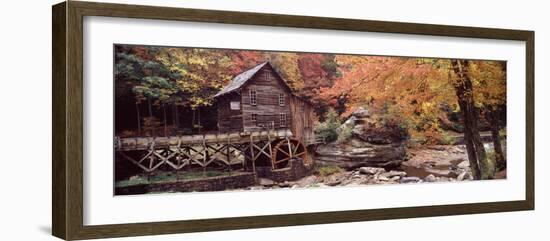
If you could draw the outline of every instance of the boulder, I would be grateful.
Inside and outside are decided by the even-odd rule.
[[[449,182],[451,179],[448,177],[436,177],[436,181],[445,182]]]
[[[352,131],[351,135],[344,140],[339,139],[337,143],[330,143],[325,145],[321,145],[316,148],[316,161],[322,165],[335,165],[349,170],[364,166],[379,167],[394,167],[399,166],[404,159],[406,152],[402,137],[398,128],[384,125],[376,122],[370,115],[369,111],[363,107],[358,107],[351,115],[341,126],[337,128],[338,132],[351,129]]]
[[[360,173],[369,175],[373,175],[379,173],[385,172],[385,170],[384,168],[368,167],[360,167],[359,170]]]
[[[418,177],[404,177],[400,179],[400,183],[417,183],[421,182],[421,179]]]
[[[392,170],[390,172],[386,172],[379,175],[385,176],[389,178],[398,177],[403,177],[407,175],[407,173],[402,171],[398,171]]]
[[[395,182],[399,181],[401,177],[402,176],[394,176],[390,178],[390,181]]]
[[[437,181],[436,177],[432,174],[430,174],[423,179],[427,182],[435,182]]]
[[[446,177],[452,177],[450,176],[456,177],[454,176],[455,174],[451,170],[445,169],[427,168],[425,168],[425,171],[429,173],[433,174],[437,176]]]
[[[345,173],[337,173],[329,176],[323,181],[323,183],[329,186],[335,186],[341,184],[344,179],[349,175]]]
[[[461,162],[457,165],[457,167],[462,168],[468,168],[470,166],[469,161],[466,160]]]
[[[346,129],[350,129],[355,127],[357,119],[355,116],[351,116],[351,117],[347,119],[344,123],[337,128],[337,132],[340,132]]]
[[[363,141],[368,142],[374,144],[385,144],[396,143],[401,142],[404,138],[399,130],[395,127],[388,128],[384,127],[368,127],[365,125],[355,125],[352,130],[352,136],[362,140]]]
[[[387,177],[382,175],[378,175],[377,178],[374,178],[380,181],[387,181],[391,180]]]
[[[406,153],[404,144],[400,143],[381,145],[375,145],[357,140],[356,139],[355,144],[350,145],[350,142],[346,143],[332,143],[325,145],[320,145],[316,150],[316,161],[321,164],[331,165],[335,165],[349,170],[364,166],[377,167],[392,167],[399,166],[404,159],[405,153]]]
[[[360,107],[356,109],[352,114],[352,116],[359,118],[365,118],[370,117],[370,114],[368,110],[367,109],[363,107]]]
[[[472,175],[467,171],[466,171],[462,172],[462,173],[458,175],[457,180],[458,181],[469,180],[473,179]]]
[[[308,176],[303,178],[298,181],[297,180],[297,184],[301,187],[305,187],[309,186],[313,184],[317,181],[317,177],[313,175],[312,176]]]

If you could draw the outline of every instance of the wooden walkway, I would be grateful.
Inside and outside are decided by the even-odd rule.
[[[288,143],[289,151],[283,152],[290,158],[294,157],[294,154],[304,154],[296,152],[300,149],[293,147],[292,136],[292,132],[288,129],[220,134],[190,135],[183,136],[153,137],[116,138],[115,143],[115,148],[117,156],[129,161],[136,165],[146,172],[153,172],[163,165],[168,166],[174,170],[179,170],[190,165],[197,165],[202,167],[206,172],[206,167],[214,163],[225,165],[231,170],[233,165],[240,164],[244,167],[247,167],[246,162],[251,162],[252,169],[255,173],[256,160],[263,158],[268,160],[272,160],[272,168],[275,169],[280,161],[276,162],[276,158],[282,159],[274,150],[272,144],[276,141]]]

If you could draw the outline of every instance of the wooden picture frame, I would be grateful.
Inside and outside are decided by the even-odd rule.
[[[451,26],[377,21],[298,16],[175,8],[87,2],[67,1],[53,6],[52,24],[53,28],[52,51],[53,108],[52,191],[52,232],[54,236],[68,240],[179,233],[288,226],[421,217],[528,210],[534,210],[534,47],[534,31]],[[393,208],[362,210],[275,215],[159,222],[87,226],[83,224],[83,72],[83,16],[99,16],[218,23],[289,27],[390,33],[522,41],[526,43],[525,59],[526,63],[526,154],[525,158],[526,172],[525,200],[467,204]]]

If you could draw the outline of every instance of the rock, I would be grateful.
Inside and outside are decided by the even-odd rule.
[[[439,145],[436,145],[432,146],[426,146],[426,148],[430,150],[445,151],[447,148],[444,146]]]
[[[400,183],[417,183],[421,181],[422,180],[418,177],[404,177],[400,179]]]
[[[258,183],[262,186],[270,187],[275,185],[275,182],[273,180],[265,178],[258,178]]]
[[[355,116],[352,116],[349,118],[341,125],[336,129],[338,133],[346,129],[350,129],[355,127],[357,119]]]
[[[462,173],[458,175],[457,180],[457,181],[461,181],[465,179],[464,178],[467,172],[462,172]]]
[[[311,176],[305,177],[299,180],[297,183],[300,187],[304,187],[309,186],[313,184],[317,181],[317,177],[313,175]]]
[[[390,181],[395,182],[399,181],[401,178],[401,176],[394,176],[390,178]]]
[[[351,177],[351,179],[357,179],[362,177],[362,175],[360,174],[353,174]]]
[[[358,137],[363,141],[367,141],[364,139],[360,137],[365,134],[365,126],[363,125],[357,125],[355,126],[354,126],[352,130],[352,134]]]
[[[363,174],[372,175],[379,173],[385,172],[385,170],[384,168],[370,167],[361,167],[360,169],[359,167],[359,172]]]
[[[457,180],[458,181],[469,180],[471,177],[470,173],[466,171],[462,172],[462,173],[458,175]]]
[[[352,114],[352,116],[359,118],[363,118],[370,117],[370,113],[369,112],[366,108],[362,107],[360,107],[356,109]]]
[[[336,143],[331,143],[324,145],[320,145],[316,150],[316,160],[319,164],[334,165],[349,170],[364,166],[379,167],[394,167],[399,166],[404,159],[406,153],[402,135],[398,127],[388,127],[371,118],[368,109],[361,107],[355,110],[352,114],[342,125],[337,128],[337,131],[352,130],[351,136],[344,140],[340,140]]]
[[[387,181],[391,180],[387,177],[382,175],[380,175],[376,178],[375,179],[382,181]]]
[[[439,176],[443,176],[448,177],[454,174],[451,170],[442,170],[438,169],[426,168],[425,171],[432,174]]]
[[[470,166],[469,161],[466,160],[461,162],[457,165],[457,167],[462,168],[468,168]]]
[[[129,180],[135,180],[139,179],[139,176],[138,175],[134,175],[134,176],[129,177]]]
[[[396,171],[392,170],[392,171],[380,174],[383,176],[387,176],[385,177],[392,178],[397,176],[399,177],[403,177],[407,175],[407,173],[402,171]]]
[[[355,138],[346,143],[333,143],[325,145],[320,145],[316,150],[316,160],[320,164],[335,165],[348,170],[364,166],[379,167],[386,167],[399,166],[404,159],[405,153],[405,146],[401,143],[396,143],[381,145],[373,145]]]
[[[436,179],[437,181],[446,182],[450,181],[450,178],[446,177],[436,177]]]
[[[329,186],[335,186],[340,184],[344,178],[346,178],[347,175],[344,173],[338,173],[330,176],[326,179],[325,180],[323,183]]]
[[[343,124],[347,126],[355,126],[357,119],[355,116],[352,116],[346,120]]]
[[[430,174],[423,179],[427,182],[435,182],[437,181],[436,177],[432,174]]]

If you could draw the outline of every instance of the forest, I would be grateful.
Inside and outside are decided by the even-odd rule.
[[[379,128],[379,135],[407,140],[408,145],[436,145],[449,144],[457,134],[462,136],[472,173],[474,179],[492,179],[497,171],[506,168],[505,151],[501,149],[506,135],[506,63],[502,61],[406,57],[265,51],[126,45],[114,45],[115,120],[116,136],[126,137],[137,136],[164,136],[212,132],[216,130],[216,123],[210,114],[215,111],[215,100],[213,96],[236,75],[264,61],[269,61],[296,95],[311,103],[317,116],[316,133],[329,142],[337,142],[350,132],[338,128],[359,109],[368,108],[374,134]],[[489,133],[494,146],[494,153],[486,153],[480,133]]]

